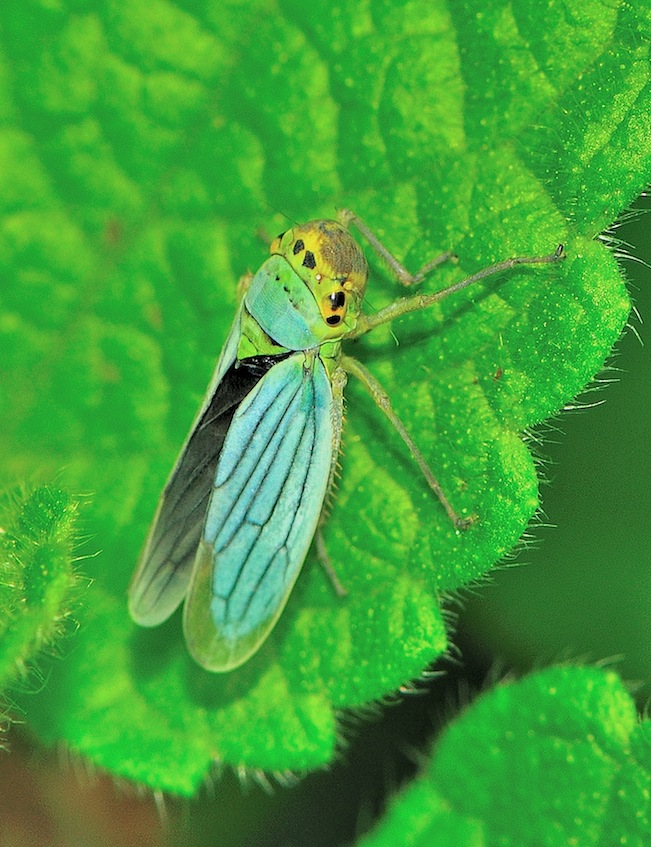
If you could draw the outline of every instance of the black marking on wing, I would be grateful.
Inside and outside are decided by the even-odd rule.
[[[154,606],[158,598],[164,594],[169,584],[180,571],[191,568],[201,536],[210,495],[213,487],[216,469],[225,438],[236,410],[263,376],[278,362],[288,354],[276,356],[258,356],[236,362],[227,370],[212,397],[208,406],[194,428],[174,471],[164,489],[161,508],[151,532],[147,549],[146,580],[142,593],[148,592],[153,583],[160,579],[156,596],[148,601]],[[166,578],[161,572],[168,568]]]

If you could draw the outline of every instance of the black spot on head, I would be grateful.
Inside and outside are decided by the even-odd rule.
[[[304,242],[302,239],[298,239],[294,244],[293,249],[293,254],[295,255],[302,251],[305,247]]]
[[[314,269],[316,266],[316,262],[314,254],[312,251],[306,250],[305,255],[302,265],[310,269]]]
[[[326,323],[331,326],[334,326],[340,323],[341,319],[341,317],[337,315],[333,315],[326,318]]]
[[[342,309],[345,304],[346,298],[345,292],[341,291],[331,293],[329,298],[330,300],[332,310]]]
[[[284,231],[277,235],[277,240],[281,241],[284,236],[286,231]]]

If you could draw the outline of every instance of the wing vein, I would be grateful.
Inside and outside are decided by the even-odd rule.
[[[283,572],[283,584],[287,584],[287,572],[290,562],[288,551],[288,540],[294,527],[293,523],[288,526],[282,542],[272,554],[257,580],[244,608],[244,614],[248,613],[251,605],[261,586],[269,573],[274,562],[280,553],[284,553],[285,562]],[[304,422],[299,442],[303,441],[309,423],[312,422],[312,435],[309,446],[310,461],[305,464],[302,481],[300,487],[301,492],[298,503],[299,509],[303,499],[309,474],[312,467],[311,458],[316,437],[316,421],[314,413],[311,408],[309,417]],[[268,519],[267,523],[272,519],[279,506],[280,500],[278,500]],[[291,465],[283,480],[283,488],[289,478],[292,470]]]
[[[273,461],[274,457],[286,439],[289,429],[285,428],[277,441],[273,437],[266,442],[255,463],[253,473],[250,475],[243,473],[241,484],[232,498],[230,508],[221,521],[221,527],[215,540],[215,549],[217,555],[230,544],[239,527],[235,522],[230,534],[225,540],[221,537],[224,528],[237,508],[242,505],[242,496],[251,486],[251,479],[260,473],[265,476]],[[276,429],[276,433],[280,431],[282,425],[290,412],[300,390],[300,386],[298,386],[286,404]],[[242,461],[246,456],[246,446],[241,452],[240,460],[234,465],[233,469],[224,482],[215,488],[214,496],[218,497],[223,490],[235,471],[241,467]],[[248,513],[255,492],[252,492],[249,504],[245,507]],[[255,430],[259,430],[261,419],[255,424]],[[248,439],[247,446],[252,442]],[[244,415],[241,419],[244,423]],[[221,543],[217,543],[221,538]]]
[[[279,552],[286,549],[287,540],[294,524],[290,523],[281,542],[272,552],[252,587],[249,598],[244,610],[245,615],[257,591],[264,580]],[[261,526],[261,530],[256,539],[254,546],[260,541],[265,527],[270,524],[281,504],[282,497],[279,497],[263,525],[253,524],[255,526]],[[242,566],[230,594],[235,592],[240,579],[253,550],[252,548]],[[282,493],[295,465],[289,464],[282,480],[280,488]],[[301,447],[307,427],[308,421],[307,418],[302,425],[299,440],[299,448]],[[306,479],[309,473],[310,465],[306,464],[304,470],[301,486],[301,492],[304,491]],[[296,456],[303,452],[297,449]],[[298,502],[302,501],[302,492]]]

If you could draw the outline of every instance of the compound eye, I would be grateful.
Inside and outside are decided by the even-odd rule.
[[[324,314],[326,323],[330,326],[336,326],[340,324],[345,315],[346,309],[346,296],[345,292],[340,290],[329,294],[324,299]]]

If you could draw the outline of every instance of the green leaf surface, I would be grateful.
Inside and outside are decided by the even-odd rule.
[[[565,847],[570,844],[592,847],[620,844],[645,846],[651,838],[651,806],[648,788],[651,781],[651,723],[647,720],[638,723],[635,704],[616,675],[591,668],[554,667],[485,694],[442,735],[424,772],[396,797],[382,822],[359,843],[360,847],[457,845],[468,847]]]
[[[28,495],[15,493],[3,497],[0,521],[0,665],[0,693],[22,682],[41,652],[51,652],[59,639],[70,627],[66,625],[76,603],[77,578],[72,563],[72,553],[76,539],[75,530],[77,506],[66,493],[52,487],[39,487]]]
[[[7,2],[0,9],[0,309],[0,405],[9,411],[2,448],[3,473],[11,479],[61,471],[70,490],[93,494],[87,520],[98,555],[85,568],[93,580],[75,651],[53,668],[46,694],[29,702],[31,721],[45,742],[63,741],[111,771],[173,792],[193,793],[213,761],[280,771],[313,769],[330,761],[338,742],[336,710],[365,704],[415,677],[447,647],[439,597],[482,575],[517,542],[538,505],[536,468],[520,432],[560,409],[599,371],[628,314],[629,303],[614,256],[595,237],[650,179],[648,16],[644,2],[584,3],[573,16],[555,3],[451,2],[212,2]],[[396,435],[358,385],[350,385],[341,477],[326,534],[327,549],[350,595],[339,600],[311,556],[277,628],[262,650],[240,670],[219,678],[193,665],[183,645],[178,615],[154,631],[138,630],[127,618],[125,591],[162,487],[191,422],[234,314],[237,277],[265,259],[259,233],[285,230],[287,221],[333,216],[343,206],[356,210],[411,269],[450,247],[461,257],[423,285],[430,292],[509,255],[545,255],[563,241],[568,255],[562,267],[524,268],[466,291],[421,314],[407,317],[349,347],[378,376],[458,511],[480,518],[467,533],[456,534]],[[377,309],[400,293],[376,261],[368,297],[369,309]]]

